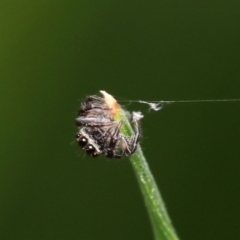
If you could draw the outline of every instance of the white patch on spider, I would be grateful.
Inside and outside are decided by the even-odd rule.
[[[132,115],[132,117],[134,121],[138,121],[144,117],[144,115],[140,112],[133,112]]]

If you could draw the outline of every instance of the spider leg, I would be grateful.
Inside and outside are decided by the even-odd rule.
[[[111,137],[110,138],[110,142],[108,141],[107,140],[108,144],[109,145],[105,146],[107,150],[106,151],[105,155],[108,157],[112,157],[119,158],[133,154],[136,150],[140,135],[139,129],[138,122],[134,120],[133,122],[134,128],[134,133],[130,139],[127,137],[123,135],[120,135],[120,131],[122,124],[122,122],[119,122],[116,128],[113,133],[110,132]]]
[[[125,155],[130,155],[132,152],[130,148],[128,147],[130,146],[126,138],[124,137],[122,137],[121,140],[121,146],[123,150],[122,152],[122,156]]]
[[[113,125],[113,121],[109,120],[111,119],[104,118],[100,118],[96,120],[96,117],[92,116],[94,117],[85,117],[79,116],[81,117],[76,118],[75,122],[77,126],[82,126],[99,127],[105,127]]]
[[[125,155],[129,155],[133,154],[136,150],[140,135],[138,123],[135,119],[133,122],[134,126],[134,135],[129,139],[125,138],[127,137],[122,136],[121,141],[121,147],[123,151],[122,152],[122,156]]]
[[[122,121],[119,121],[116,126],[111,126],[113,127],[109,128],[105,135],[106,137],[105,142],[107,143],[104,146],[105,151],[105,155],[108,157],[112,158],[113,157],[117,157],[115,151],[116,146],[119,140],[120,128],[121,130],[122,125]],[[120,155],[119,157],[121,157]]]
[[[118,140],[118,135],[119,137],[120,130],[122,126],[122,121],[119,121],[119,122],[116,127],[116,128],[113,133],[111,139],[110,143],[110,147],[115,147]]]
[[[135,132],[131,140],[130,146],[131,150],[130,149],[130,154],[134,153],[136,151],[140,136],[139,126],[137,121],[135,119],[133,122],[134,128],[134,132]]]
[[[94,106],[94,104],[84,103],[79,110],[78,113],[81,116],[87,116],[93,114],[91,115],[96,116],[103,115],[103,111],[110,111],[110,108],[107,106],[99,106],[95,104]]]
[[[88,96],[86,102],[99,101],[103,101],[103,98],[95,95],[91,95],[93,96]]]

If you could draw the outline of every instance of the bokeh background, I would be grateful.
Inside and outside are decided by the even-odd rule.
[[[113,160],[102,157],[95,159],[88,158],[75,143],[75,115],[81,103],[89,94],[98,94],[99,90],[106,90],[120,100],[171,100],[224,99],[240,98],[240,2],[236,0],[224,1],[205,0],[201,1],[153,1],[95,1],[77,0],[10,1],[2,0],[0,4],[0,106],[1,113],[0,164],[0,239],[7,240],[69,240],[91,240],[154,239],[142,197],[128,159]],[[177,103],[168,105],[159,112],[149,111],[147,106],[135,103],[122,102],[128,110],[141,110],[145,116],[141,122],[142,134],[141,144],[160,189],[175,227],[182,240],[240,239],[240,146],[240,102],[192,103]]]

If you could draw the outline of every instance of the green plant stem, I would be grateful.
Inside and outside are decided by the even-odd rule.
[[[151,222],[155,238],[155,240],[179,240],[169,218],[166,208],[150,169],[141,149],[140,144],[135,153],[131,155],[130,159],[138,181],[141,191],[143,195],[148,212]],[[123,128],[123,133],[129,135],[133,134],[133,130],[127,118],[122,110],[120,116],[124,123]]]

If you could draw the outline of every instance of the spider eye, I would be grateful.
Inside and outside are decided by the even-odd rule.
[[[75,136],[76,139],[78,140],[80,136],[80,134],[78,132]]]
[[[78,141],[79,145],[83,147],[87,145],[86,144],[88,143],[88,141],[85,137],[81,137]]]
[[[95,149],[92,145],[88,145],[86,149],[85,149],[87,153],[91,154],[95,152]]]

